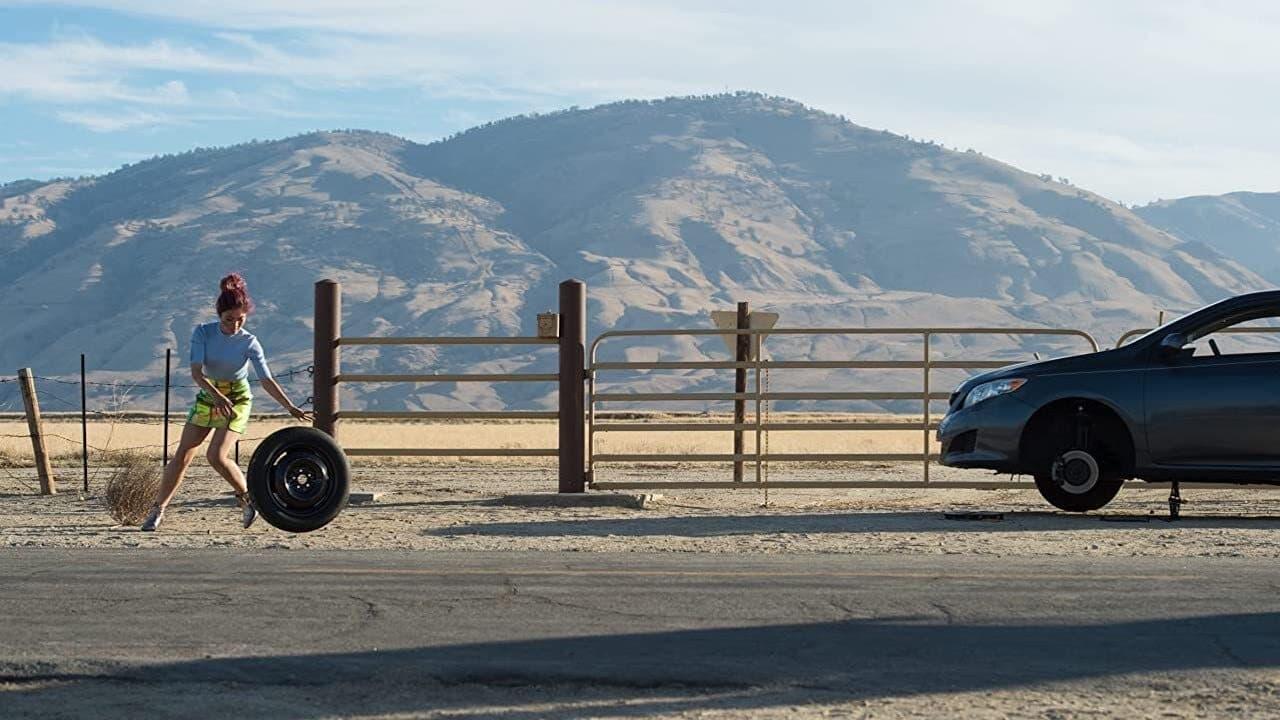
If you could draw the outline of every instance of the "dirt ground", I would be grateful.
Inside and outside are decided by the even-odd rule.
[[[761,490],[662,490],[642,508],[603,506],[569,507],[527,506],[517,496],[555,493],[554,468],[523,469],[498,466],[354,466],[353,490],[383,493],[375,503],[349,506],[331,525],[310,534],[292,535],[260,522],[245,532],[227,486],[206,466],[197,461],[171,507],[161,531],[153,534],[115,524],[99,496],[110,469],[92,468],[89,496],[79,494],[80,468],[59,468],[61,493],[41,498],[32,470],[0,469],[0,547],[188,547],[503,550],[598,552],[801,553],[1065,555],[1280,557],[1280,493],[1266,488],[1186,489],[1182,519],[1168,523],[1167,489],[1136,484],[1125,488],[1103,511],[1086,515],[1063,514],[1046,505],[1035,490],[895,489],[771,489],[767,495]],[[918,464],[854,468],[772,469],[771,480],[919,480]],[[728,468],[609,469],[609,480],[727,480]],[[991,479],[985,474],[934,468],[935,481]],[[945,518],[947,511],[1003,513],[1002,520],[959,520]]]

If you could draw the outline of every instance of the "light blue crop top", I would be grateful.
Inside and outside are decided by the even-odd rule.
[[[191,339],[190,362],[203,364],[203,373],[207,378],[226,381],[247,379],[249,362],[253,364],[257,378],[261,380],[272,378],[262,348],[256,337],[242,328],[233,335],[227,335],[221,331],[219,321],[196,326]]]

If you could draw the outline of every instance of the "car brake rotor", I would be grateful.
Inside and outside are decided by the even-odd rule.
[[[1052,472],[1054,482],[1066,492],[1072,494],[1084,494],[1096,486],[1100,477],[1100,470],[1096,459],[1088,452],[1081,450],[1071,450],[1061,455],[1053,465]]]

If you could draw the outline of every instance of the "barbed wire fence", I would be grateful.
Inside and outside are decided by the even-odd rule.
[[[158,413],[165,435],[173,417],[185,414],[185,406],[191,398],[179,399],[175,412],[170,412],[169,394],[175,389],[192,390],[201,387],[193,382],[182,383],[114,382],[88,379],[82,364],[82,375],[78,378],[55,375],[32,375],[32,381],[45,383],[37,392],[43,411],[59,414],[80,413],[82,431],[80,440],[56,433],[40,432],[43,437],[57,439],[73,446],[80,446],[84,478],[82,492],[87,494],[114,455],[125,452],[139,452],[162,449],[165,460],[181,442],[180,437],[172,441],[121,446],[114,446],[117,425],[136,411],[131,408],[138,390],[162,390],[166,392],[165,413]],[[0,412],[25,414],[26,408],[22,398],[20,378],[13,376],[0,376]],[[284,386],[301,379],[311,380],[315,368],[309,364],[272,375],[272,379]],[[88,442],[88,424],[91,416],[97,424],[108,423],[105,440],[97,444]],[[34,492],[35,488],[30,481],[11,471],[6,458],[0,468],[11,480]],[[65,387],[80,387],[82,400],[78,402],[49,388],[49,384]],[[240,443],[260,441],[265,438],[264,434],[237,438],[235,445],[236,463],[240,461]],[[32,440],[31,432],[17,433],[0,433],[0,439]],[[88,387],[98,388],[96,400],[100,407],[89,408]],[[314,398],[308,397],[297,405],[304,408],[312,406]],[[262,385],[262,379],[255,378],[248,381],[251,385]],[[90,473],[90,450],[95,454],[93,466]],[[159,359],[170,359],[165,355],[157,355]],[[296,392],[299,388],[295,386],[289,389]]]

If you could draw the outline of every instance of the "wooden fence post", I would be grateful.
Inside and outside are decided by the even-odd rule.
[[[42,494],[47,495],[56,494],[56,486],[44,440],[39,406],[32,373],[30,368],[21,368],[19,372],[20,383],[37,470]]]
[[[560,493],[581,493],[585,491],[585,468],[586,462],[584,413],[585,409],[584,383],[585,379],[586,325],[586,284],[578,280],[566,280],[559,285],[559,300],[561,319],[559,346],[559,456],[558,489]]]
[[[314,426],[337,440],[337,414],[339,410],[339,398],[337,379],[340,367],[341,309],[341,284],[329,278],[315,282],[313,366],[313,388]]]
[[[746,363],[750,358],[750,350],[754,338],[746,334],[736,334],[735,361],[739,363]],[[749,302],[738,302],[736,327],[740,330],[749,328],[750,324]],[[747,371],[746,367],[737,367],[735,371],[735,381],[734,392],[739,395],[745,394]],[[745,399],[739,398],[734,400],[734,425],[741,426],[745,421]],[[744,451],[743,444],[743,432],[738,426],[733,431],[733,455],[742,455]],[[733,463],[733,482],[743,482],[743,462],[736,458]]]

